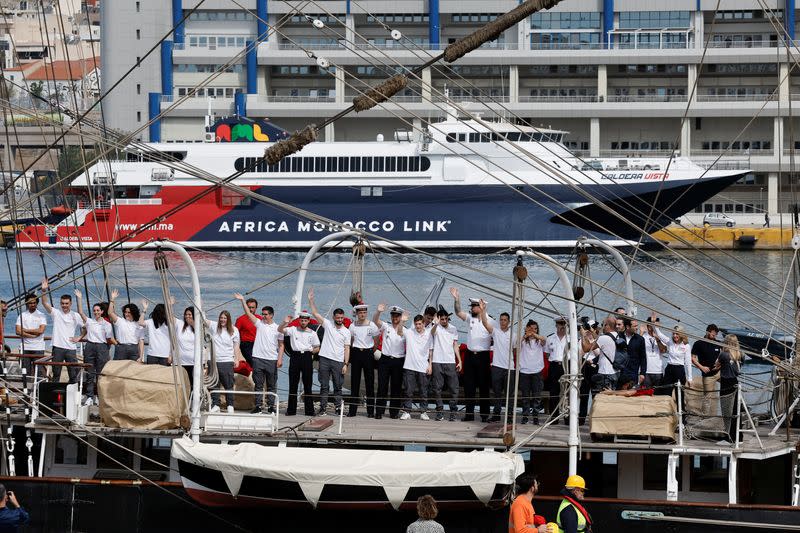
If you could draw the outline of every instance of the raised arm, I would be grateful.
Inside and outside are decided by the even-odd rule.
[[[485,300],[481,299],[479,304],[481,311],[480,317],[483,325],[490,335],[493,333],[493,327],[492,323],[489,319],[486,309],[487,306]]]
[[[318,309],[315,303],[314,290],[312,287],[308,292],[308,298],[311,312],[314,317],[320,325],[324,323],[324,317],[320,314]]]
[[[240,301],[242,305],[245,315],[250,319],[253,324],[258,324],[258,319],[250,310],[246,303],[246,301],[243,295],[239,293],[234,293],[234,298]]]
[[[293,319],[292,315],[287,315],[279,325],[278,328],[278,332],[282,334],[284,334],[286,329]]]
[[[457,316],[462,320],[466,321],[468,317],[466,312],[461,309],[460,296],[458,289],[455,287],[451,287],[450,292],[454,299],[454,311]]]
[[[376,325],[379,330],[382,329],[383,324],[380,318],[382,313],[386,310],[386,303],[380,303],[377,307],[375,312],[373,316],[373,321]]]
[[[76,297],[76,306],[78,310],[78,313],[82,319],[85,325],[87,321],[87,316],[83,310],[83,297],[82,293],[80,289],[74,289],[74,293]]]
[[[108,309],[108,313],[111,324],[115,324],[120,317],[116,314],[115,307],[115,301],[119,293],[117,289],[111,291],[109,304]]]
[[[41,298],[43,306],[49,315],[51,314],[53,309],[49,301],[49,283],[47,278],[43,278],[42,283],[41,281],[42,298]]]
[[[141,303],[142,309],[139,320],[138,322],[140,326],[144,326],[145,322],[146,312],[149,306],[147,300],[143,299],[142,298]]]

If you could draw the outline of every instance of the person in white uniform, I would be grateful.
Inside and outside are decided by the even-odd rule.
[[[359,304],[354,307],[356,318],[349,327],[352,337],[352,346],[350,350],[351,382],[351,395],[348,399],[349,409],[347,416],[354,417],[361,402],[360,389],[362,373],[364,378],[367,417],[374,417],[375,399],[374,383],[375,379],[375,359],[374,354],[375,340],[381,333],[376,324],[368,319],[368,304]]]
[[[49,287],[48,281],[45,277],[42,282],[42,303],[46,311],[50,316],[53,322],[52,341],[52,362],[58,362],[77,363],[77,343],[82,335],[83,320],[79,314],[72,310],[72,296],[66,293],[60,297],[59,310],[50,306],[48,293]],[[69,383],[76,383],[79,372],[78,367],[68,367]],[[53,380],[59,383],[61,374],[61,366],[53,366]]]
[[[320,350],[320,343],[317,332],[308,327],[312,316],[303,310],[298,317],[296,326],[290,326],[294,319],[291,315],[286,316],[278,328],[279,333],[284,334],[291,348],[289,370],[289,394],[286,415],[295,417],[296,413],[299,384],[302,376],[304,395],[304,416],[315,416],[312,393],[313,375],[313,356]]]
[[[419,395],[420,401],[423,411],[420,415],[421,420],[430,420],[426,411],[428,404],[428,381],[432,371],[432,358],[433,350],[432,337],[436,332],[437,328],[435,324],[429,329],[425,329],[424,317],[417,314],[414,318],[414,329],[403,328],[403,334],[406,345],[406,355],[403,370],[403,376],[405,392],[403,410],[400,414],[400,419],[405,420],[411,418],[411,411],[415,393]]]
[[[568,341],[566,333],[566,318],[562,316],[555,318],[556,332],[548,336],[545,348],[549,363],[547,382],[547,386],[549,394],[549,402],[550,412],[554,413],[558,406],[560,400],[562,387],[561,378],[565,374],[564,365],[564,355]]]
[[[510,326],[510,315],[505,312],[501,313],[498,322],[491,318],[486,311],[487,305],[484,300],[480,300],[481,318],[482,324],[492,336],[493,352],[491,367],[491,380],[493,397],[493,415],[490,419],[491,422],[499,422],[501,417],[501,404],[505,397],[508,380],[515,368],[515,360],[516,354]]]
[[[108,305],[104,302],[96,303],[92,306],[92,317],[88,317],[82,310],[83,298],[81,291],[77,288],[74,292],[76,296],[78,311],[84,323],[85,334],[83,338],[86,342],[83,353],[83,363],[92,366],[86,370],[86,405],[93,405],[96,400],[96,384],[103,369],[109,358],[109,347],[113,337],[113,328],[107,318]]]
[[[403,324],[407,318],[404,310],[397,306],[393,306],[389,309],[390,315],[390,323],[382,322],[380,316],[386,309],[386,303],[379,304],[373,317],[373,321],[382,333],[382,354],[378,362],[378,386],[375,415],[375,419],[381,419],[389,402],[389,413],[392,419],[398,418],[401,401],[403,377],[403,369],[406,353],[406,345]]]
[[[454,299],[454,306],[455,314],[462,320],[468,323],[467,349],[464,360],[464,377],[465,411],[464,421],[474,421],[474,413],[476,401],[476,393],[480,393],[479,400],[481,421],[485,422],[489,419],[491,378],[490,363],[490,351],[492,339],[491,335],[484,326],[480,318],[480,303],[478,299],[470,298],[470,310],[469,315],[461,309],[459,290],[454,287],[449,290]]]
[[[335,409],[336,416],[340,414],[342,406],[342,393],[343,381],[349,364],[350,350],[352,335],[350,331],[344,324],[344,310],[337,307],[333,312],[333,321],[322,316],[315,303],[313,287],[308,293],[308,299],[312,314],[322,326],[324,334],[319,353],[319,363],[318,376],[320,384],[320,408],[317,414],[323,417],[326,413],[330,382],[333,382]]]
[[[440,421],[444,419],[442,396],[445,387],[451,395],[449,406],[449,421],[455,421],[457,409],[459,389],[459,383],[458,374],[461,370],[462,366],[458,342],[458,329],[449,322],[450,314],[442,308],[437,312],[438,324],[436,333],[433,337],[433,351],[431,380],[433,384],[431,387],[436,405],[436,420]]]
[[[20,353],[28,355],[36,355],[43,356],[45,352],[45,343],[44,334],[47,324],[47,319],[45,314],[38,310],[39,299],[35,294],[31,293],[25,297],[25,309],[17,319],[16,323],[15,332],[20,338]],[[23,358],[22,362],[23,368],[29,376],[33,374],[33,358]],[[42,372],[46,371],[43,367]]]
[[[111,293],[111,298],[109,302],[108,316],[116,331],[116,339],[117,343],[114,348],[114,360],[135,360],[142,361],[144,354],[144,328],[139,324],[140,316],[140,311],[138,306],[132,303],[128,303],[122,307],[122,316],[117,316],[115,308],[115,301],[119,294],[118,290],[114,289]]]
[[[262,408],[264,386],[266,385],[266,392],[276,394],[277,390],[276,386],[278,369],[283,366],[284,344],[283,336],[278,330],[278,325],[274,321],[274,309],[270,306],[262,306],[260,318],[254,314],[241,294],[234,294],[234,297],[242,302],[245,317],[255,325],[256,333],[252,348],[253,378],[257,394],[255,398],[255,406],[252,413],[256,414],[261,412]],[[275,397],[271,394],[267,394],[267,411],[271,414],[276,413],[276,406]]]

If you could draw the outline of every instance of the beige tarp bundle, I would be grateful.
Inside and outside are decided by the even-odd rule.
[[[590,417],[590,433],[600,435],[641,436],[646,436],[673,439],[678,423],[676,404],[670,396],[638,396],[630,397],[604,392],[598,394],[594,397]]]
[[[174,369],[167,366],[142,364],[135,361],[109,361],[104,367],[98,383],[99,411],[104,426],[133,429],[173,429],[181,427],[181,417],[188,421],[188,412],[187,399],[190,391],[187,373],[180,365]],[[177,374],[180,385],[176,391],[173,371]]]
[[[237,411],[247,411],[252,410],[255,406],[255,395],[247,394],[236,394],[234,397],[234,406]],[[234,376],[234,391],[247,391],[251,392],[255,390],[254,380],[250,377],[237,373]],[[221,407],[225,408],[227,404],[226,398],[224,390],[220,387],[214,391],[219,391],[220,401]]]

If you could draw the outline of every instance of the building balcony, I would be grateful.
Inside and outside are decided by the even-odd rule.
[[[755,94],[733,95],[708,95],[698,94],[696,98],[698,102],[756,102],[773,101],[777,100],[777,94]],[[792,99],[800,99],[800,95],[795,94],[791,95]]]

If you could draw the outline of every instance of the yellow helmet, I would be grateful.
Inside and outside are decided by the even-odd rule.
[[[546,524],[548,533],[558,533],[559,529],[559,527],[557,523],[551,522]]]
[[[578,488],[586,490],[586,484],[584,478],[578,475],[572,475],[568,477],[568,478],[565,484],[565,488]]]

